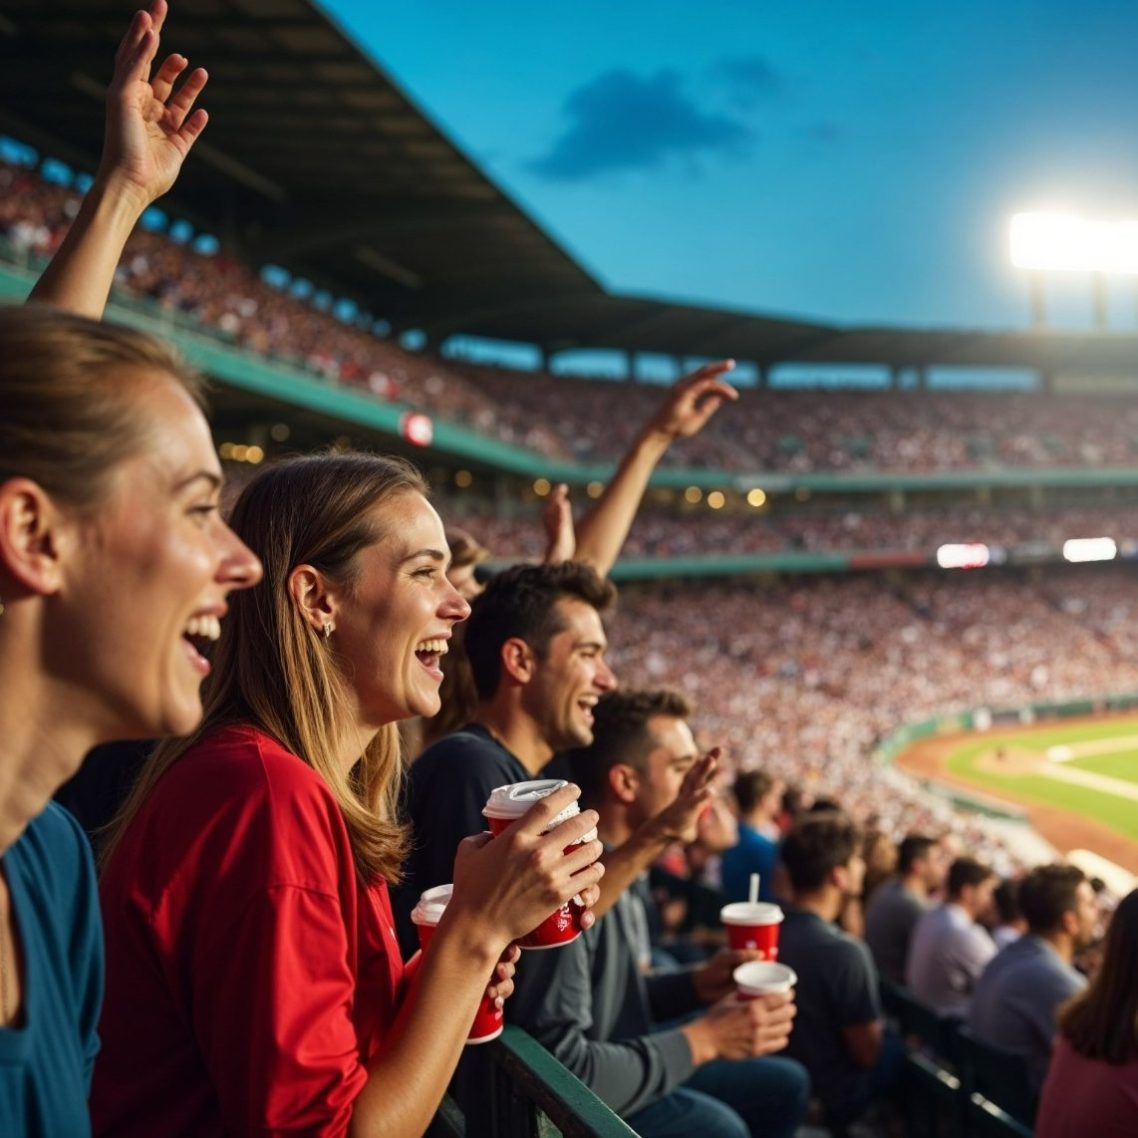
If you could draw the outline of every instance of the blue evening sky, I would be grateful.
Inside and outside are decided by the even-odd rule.
[[[1024,327],[1028,321],[1027,287],[1007,259],[1007,219],[1019,208],[1064,208],[1104,217],[1138,216],[1138,5],[1131,0],[995,0],[946,3],[818,0],[776,3],[718,0],[556,4],[442,0],[396,5],[383,0],[321,0],[325,7],[454,142],[610,288],[762,312],[837,321],[942,326]],[[1089,326],[1091,290],[1083,277],[1048,283],[1049,320],[1057,326]],[[1134,284],[1112,286],[1112,324],[1130,328],[1138,323]]]

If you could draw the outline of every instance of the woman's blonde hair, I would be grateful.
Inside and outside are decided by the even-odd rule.
[[[140,384],[155,373],[163,373],[182,386],[201,406],[203,383],[173,349],[145,333],[72,315],[44,306],[29,305],[21,307],[0,307],[0,483],[14,477],[28,477],[56,498],[78,508],[90,508],[102,501],[118,464],[145,449],[149,420],[137,397]]]
[[[219,727],[247,722],[266,732],[316,770],[333,791],[347,827],[358,873],[362,881],[397,881],[407,846],[406,831],[396,817],[403,769],[396,724],[387,724],[363,750],[359,762],[346,774],[336,756],[351,719],[344,679],[335,663],[335,653],[299,611],[290,594],[288,580],[293,567],[308,563],[346,589],[353,589],[359,552],[386,535],[374,508],[408,492],[426,493],[425,481],[413,467],[399,459],[362,454],[336,454],[290,459],[263,470],[250,482],[237,501],[229,524],[261,560],[265,575],[260,585],[233,594],[207,685],[203,722],[192,737],[162,743],[148,762],[111,831],[103,859],[110,857],[118,839],[164,774],[197,743]]]

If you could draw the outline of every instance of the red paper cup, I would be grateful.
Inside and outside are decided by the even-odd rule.
[[[420,943],[420,952],[411,958],[405,969],[405,974],[417,968],[433,937],[438,923],[452,895],[453,885],[448,884],[425,891],[411,915],[416,927]],[[468,1034],[467,1046],[489,1042],[502,1034],[504,1023],[503,1010],[497,1007],[492,999],[484,995],[479,1005],[474,1021]]]
[[[536,802],[567,785],[566,780],[544,779],[507,785],[493,790],[483,811],[492,834],[498,835],[530,809]],[[517,942],[521,948],[530,950],[556,948],[574,941],[582,931],[581,920],[586,908],[579,897],[575,896],[548,917],[533,930]],[[574,801],[554,818],[544,832],[548,832],[579,812],[579,805]],[[570,853],[575,845],[594,840],[596,836],[595,829],[565,849],[566,854]]]
[[[791,991],[797,982],[796,973],[787,966],[771,961],[750,961],[739,966],[733,972],[733,978],[737,986],[736,998],[745,1001],[757,999],[770,994],[783,994]]]
[[[774,961],[778,959],[778,940],[779,926],[785,917],[779,905],[762,902],[739,902],[725,905],[720,912],[721,922],[726,926],[729,947],[736,950],[756,950],[760,952],[763,960]]]

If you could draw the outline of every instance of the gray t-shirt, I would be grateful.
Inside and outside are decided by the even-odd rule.
[[[846,1050],[840,1029],[867,1024],[881,1018],[876,973],[867,945],[810,911],[789,908],[779,932],[779,961],[791,967],[799,976],[795,992],[797,1012],[786,1055],[799,1061],[809,1070],[814,1092],[830,1111],[837,1112],[858,1099],[863,1082],[871,1073],[855,1065]]]
[[[881,974],[895,983],[904,984],[906,963],[911,937],[916,924],[928,907],[928,902],[905,887],[899,878],[891,878],[880,885],[870,897],[865,916],[865,939]]]
[[[990,936],[957,904],[945,903],[923,914],[913,933],[906,970],[906,984],[919,1000],[943,1014],[966,1015],[975,985],[988,963],[997,953]]]
[[[1041,938],[1027,934],[1001,951],[989,964],[976,986],[970,1010],[969,1027],[979,1039],[991,1045],[1023,1056],[1026,1060],[1030,1085],[1038,1093],[1047,1074],[1056,1027],[1055,1013],[1058,1006],[1086,986],[1086,979]]]

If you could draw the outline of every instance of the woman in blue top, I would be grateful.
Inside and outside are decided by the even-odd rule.
[[[221,471],[199,402],[198,382],[168,349],[142,334],[97,324],[119,254],[137,218],[172,182],[205,118],[191,107],[206,78],[195,71],[171,94],[186,61],[173,55],[150,77],[166,4],[159,1],[137,14],[120,48],[111,87],[103,163],[71,232],[32,298],[85,315],[66,315],[46,305],[0,311],[0,1103],[0,1135],[80,1136],[89,1133],[86,1099],[97,1043],[95,1031],[102,995],[101,933],[90,850],[77,824],[49,799],[98,742],[188,733],[201,718],[200,685],[210,667],[199,649],[217,636],[229,592],[257,582],[261,565],[217,514]]]

